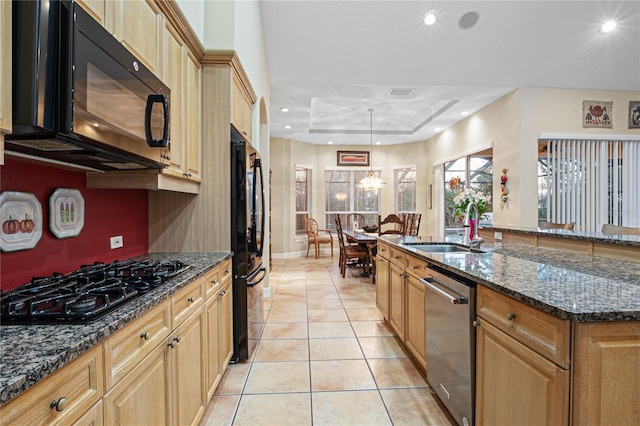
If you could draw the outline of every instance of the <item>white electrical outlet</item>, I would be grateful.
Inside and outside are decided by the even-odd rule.
[[[116,236],[110,237],[110,248],[113,249],[119,248],[123,247],[123,237],[121,234],[120,236]]]

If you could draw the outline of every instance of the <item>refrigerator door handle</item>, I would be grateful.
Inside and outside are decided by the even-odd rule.
[[[262,267],[262,268],[257,269],[254,274],[251,275],[247,280],[247,287],[252,287],[260,283],[266,276],[266,268]],[[257,280],[256,281],[252,281],[252,279],[260,273],[261,272],[262,272],[262,276]]]
[[[256,205],[260,212],[260,235],[255,237],[261,242],[257,252],[258,256],[262,256],[264,247],[265,221],[264,200],[265,202],[263,172],[260,159],[256,159],[254,166],[254,183],[253,188],[256,193],[252,195]],[[256,181],[259,179],[259,189]],[[259,195],[260,200],[256,199]],[[259,194],[256,192],[259,191]]]

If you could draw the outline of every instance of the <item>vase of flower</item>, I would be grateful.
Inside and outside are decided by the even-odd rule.
[[[473,217],[470,219],[480,220],[491,208],[491,195],[486,195],[480,191],[472,188],[466,188],[453,199],[456,214],[462,216],[466,214],[466,209],[471,202],[475,202],[478,208],[478,217]]]

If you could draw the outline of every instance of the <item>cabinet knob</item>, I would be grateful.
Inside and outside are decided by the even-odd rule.
[[[215,285],[219,284],[217,283],[219,282],[215,279],[211,280],[211,283]]]
[[[145,339],[143,340],[148,340],[150,336],[150,332],[148,331],[145,332],[140,334],[140,338]]]
[[[180,340],[179,336],[175,337],[166,345],[169,347],[174,348]]]
[[[192,297],[191,297],[186,300],[191,303],[195,302],[194,301],[194,298]]]
[[[220,291],[219,295],[222,296],[224,296],[226,294],[226,290],[221,290],[223,291]]]
[[[515,314],[514,314],[510,312],[507,314],[507,318],[510,322],[511,321],[514,319],[515,319]]]
[[[67,398],[63,397],[62,397],[57,400],[52,401],[49,408],[53,409],[55,408],[57,412],[63,411],[67,406]]]

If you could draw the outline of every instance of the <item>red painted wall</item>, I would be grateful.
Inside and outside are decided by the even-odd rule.
[[[43,228],[42,237],[33,249],[0,253],[0,289],[7,290],[29,281],[32,277],[47,276],[54,272],[68,273],[77,269],[80,265],[97,261],[107,262],[117,259],[123,259],[148,253],[148,195],[146,190],[127,190],[87,189],[85,173],[54,168],[5,156],[5,165],[0,166],[0,187],[2,191],[32,192],[42,205],[43,217]],[[85,222],[79,236],[61,239],[56,238],[49,229],[49,198],[56,188],[70,188],[79,189],[85,201]],[[124,243],[122,248],[111,250],[109,244],[109,237],[122,234]]]

